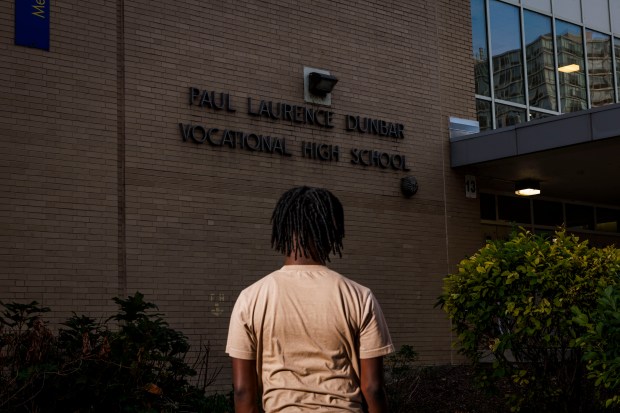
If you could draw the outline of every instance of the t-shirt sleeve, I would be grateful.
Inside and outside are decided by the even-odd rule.
[[[395,351],[384,316],[378,302],[371,292],[367,298],[364,310],[363,321],[360,332],[360,351],[359,355],[361,359],[365,359],[384,356]]]
[[[226,352],[230,357],[248,360],[254,360],[257,358],[256,351],[256,338],[251,323],[251,315],[245,297],[242,293],[237,300],[232,312],[230,321],[226,348]]]

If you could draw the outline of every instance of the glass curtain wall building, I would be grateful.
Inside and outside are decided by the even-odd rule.
[[[477,116],[481,131],[509,126],[535,119],[572,112],[619,102],[620,70],[620,2],[613,0],[471,0],[473,58],[475,70],[475,85]]]

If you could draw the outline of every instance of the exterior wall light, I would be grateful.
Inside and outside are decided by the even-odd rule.
[[[527,179],[528,180],[523,180],[515,182],[515,194],[522,196],[528,196],[537,195],[541,193],[540,186],[540,182],[535,180]]]
[[[309,86],[309,91],[313,94],[321,97],[325,96],[332,91],[334,87],[338,80],[335,76],[328,74],[316,72],[312,72],[308,74]]]
[[[304,90],[304,101],[316,105],[331,106],[331,102],[332,96],[331,92],[338,81],[339,80],[327,70],[318,68],[304,66],[303,70]]]
[[[402,178],[401,179],[401,191],[403,195],[407,198],[409,198],[416,194],[418,190],[418,183],[415,177],[411,176],[407,176]]]

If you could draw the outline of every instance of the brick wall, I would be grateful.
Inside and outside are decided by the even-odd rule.
[[[52,3],[51,52],[15,46],[13,42],[14,14],[12,0],[0,4],[0,158],[0,300],[36,300],[55,309],[61,318],[78,308],[88,312],[99,312],[109,309],[108,298],[117,293],[117,161],[116,14],[114,5],[101,1],[91,3],[88,12],[81,10],[79,2]]]
[[[330,266],[376,291],[397,345],[412,344],[427,364],[453,362],[449,322],[440,310],[433,308],[443,277],[463,255],[476,249],[481,239],[476,201],[464,198],[463,177],[449,169],[448,116],[474,118],[473,71],[466,63],[470,57],[469,1],[364,2],[316,1],[309,5],[297,2],[247,1],[212,2],[178,1],[123,2],[117,7],[109,2],[89,3],[89,14],[80,11],[80,1],[52,3],[52,43],[50,53],[12,45],[12,4],[2,3],[1,53],[10,57],[0,63],[0,85],[9,97],[0,110],[2,155],[2,211],[0,299],[36,299],[62,312],[72,310],[88,312],[110,311],[108,297],[141,291],[165,313],[172,326],[183,330],[195,342],[210,340],[214,364],[228,362],[223,352],[230,311],[240,290],[282,264],[282,258],[269,249],[271,211],[279,195],[291,186],[305,184],[330,188],[343,202],[346,213],[345,254]],[[247,97],[320,109],[303,100],[303,66],[326,69],[340,79],[332,95],[333,129],[248,115]],[[183,141],[179,123],[269,135],[285,139],[289,156]],[[344,116],[349,114],[405,124],[404,140],[345,131]],[[405,155],[410,172],[351,164],[351,147]],[[189,106],[189,87],[229,94],[235,112]],[[339,162],[303,158],[302,141],[340,146]],[[415,175],[421,187],[415,196],[406,200],[399,191],[401,177]],[[229,370],[223,371],[218,385],[227,389]]]

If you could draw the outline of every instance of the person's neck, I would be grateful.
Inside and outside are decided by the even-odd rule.
[[[300,256],[299,254],[296,258],[294,252],[292,255],[286,256],[284,261],[284,265],[325,265],[325,263],[324,262],[320,262],[315,260],[310,257]]]

